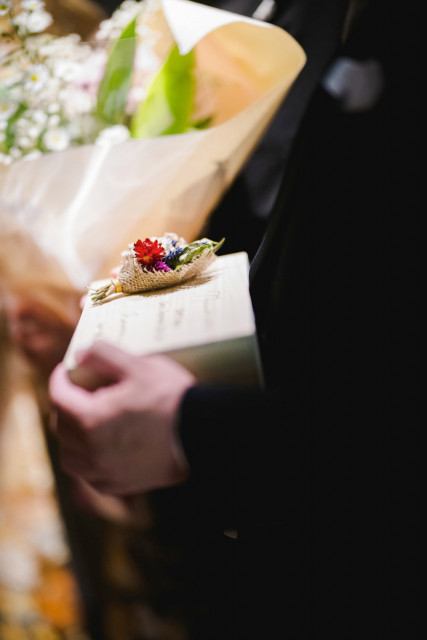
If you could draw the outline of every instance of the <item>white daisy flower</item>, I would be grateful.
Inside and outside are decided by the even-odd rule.
[[[24,36],[30,34],[42,32],[45,29],[53,22],[52,16],[44,10],[36,10],[38,11],[26,12],[24,11],[18,14],[13,20],[13,25],[17,28],[19,35]]]
[[[0,121],[6,121],[15,113],[17,106],[15,103],[6,99],[2,99],[1,101],[0,99]]]
[[[27,24],[27,28],[30,33],[39,33],[43,31],[52,24],[53,20],[51,15],[45,11],[41,10],[42,11],[35,11],[30,13],[28,19]]]
[[[0,16],[3,16],[7,14],[11,7],[12,2],[10,1],[12,0],[4,0],[0,2]]]
[[[58,127],[54,129],[48,129],[44,134],[42,140],[44,146],[47,150],[52,151],[60,151],[65,149],[69,146],[70,140],[70,136],[68,130],[64,127]]]
[[[36,92],[40,90],[47,82],[49,78],[49,73],[45,65],[38,64],[34,65],[31,65],[26,75],[25,88]]]

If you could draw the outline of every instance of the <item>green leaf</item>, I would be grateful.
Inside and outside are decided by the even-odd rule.
[[[136,39],[135,35],[137,17],[129,23],[115,43],[112,49],[108,59],[104,75],[99,87],[97,99],[97,116],[104,121],[110,124],[122,124],[125,118],[125,112],[128,93],[131,83],[136,46]]]
[[[6,129],[5,144],[6,149],[9,150],[14,146],[15,142],[14,126],[15,122],[19,119],[24,112],[28,110],[28,106],[24,103],[20,103],[13,115],[9,118]]]
[[[202,238],[202,239],[194,241],[186,246],[183,252],[179,257],[178,261],[180,266],[192,262],[195,258],[203,253],[207,250],[216,253],[222,246],[226,238],[221,239],[218,243],[207,238]]]
[[[130,128],[132,137],[136,138],[153,137],[161,135],[175,134],[185,132],[191,127],[190,120],[193,108],[195,89],[195,81],[193,73],[195,58],[193,50],[182,56],[176,44],[172,49],[163,66],[152,80],[145,99],[139,106],[132,119]]]

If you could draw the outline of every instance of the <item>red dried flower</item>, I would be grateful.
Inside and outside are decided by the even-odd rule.
[[[139,238],[134,244],[134,249],[136,256],[138,262],[144,267],[148,267],[159,261],[165,255],[165,251],[162,245],[156,240],[152,241],[148,237],[142,242]]]

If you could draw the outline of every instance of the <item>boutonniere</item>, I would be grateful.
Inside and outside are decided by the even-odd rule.
[[[117,277],[110,280],[108,284],[99,288],[89,290],[90,299],[94,305],[102,302],[108,297],[117,293],[129,294],[159,289],[179,284],[192,278],[208,267],[216,258],[216,253],[224,243],[224,239],[216,242],[206,238],[202,238],[187,244],[184,239],[173,233],[166,233],[162,236],[140,239],[129,245],[129,249],[122,252],[122,262]]]

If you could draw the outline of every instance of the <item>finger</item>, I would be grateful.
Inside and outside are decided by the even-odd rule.
[[[59,414],[53,424],[55,436],[58,438],[62,437],[77,438],[85,442],[85,436],[87,431],[109,417],[111,405],[115,403],[121,392],[121,383],[101,388],[91,391],[75,384],[70,380],[69,373],[62,363],[54,369],[49,380],[49,396],[52,404]],[[109,402],[106,402],[106,392]],[[69,437],[65,433],[69,431]]]
[[[119,380],[125,376],[134,357],[130,354],[110,343],[100,340],[94,343],[88,350],[76,353],[76,360],[79,368],[84,368],[105,378],[109,379],[113,382]]]
[[[77,455],[73,452],[68,450],[68,448],[60,446],[59,449],[59,459],[62,467],[65,472],[78,478],[84,479],[87,482],[105,482],[105,478],[98,472],[84,456]]]
[[[75,418],[58,410],[57,415],[57,426],[54,431],[55,438],[63,449],[68,451],[74,455],[79,456],[86,456],[93,451],[93,438],[91,438],[91,430],[82,426]]]
[[[49,396],[51,401],[54,406],[66,413],[77,417],[91,411],[92,402],[91,401],[91,394],[86,390],[72,383],[69,378],[68,372],[63,364],[61,363],[56,366],[51,375],[49,381]]]

